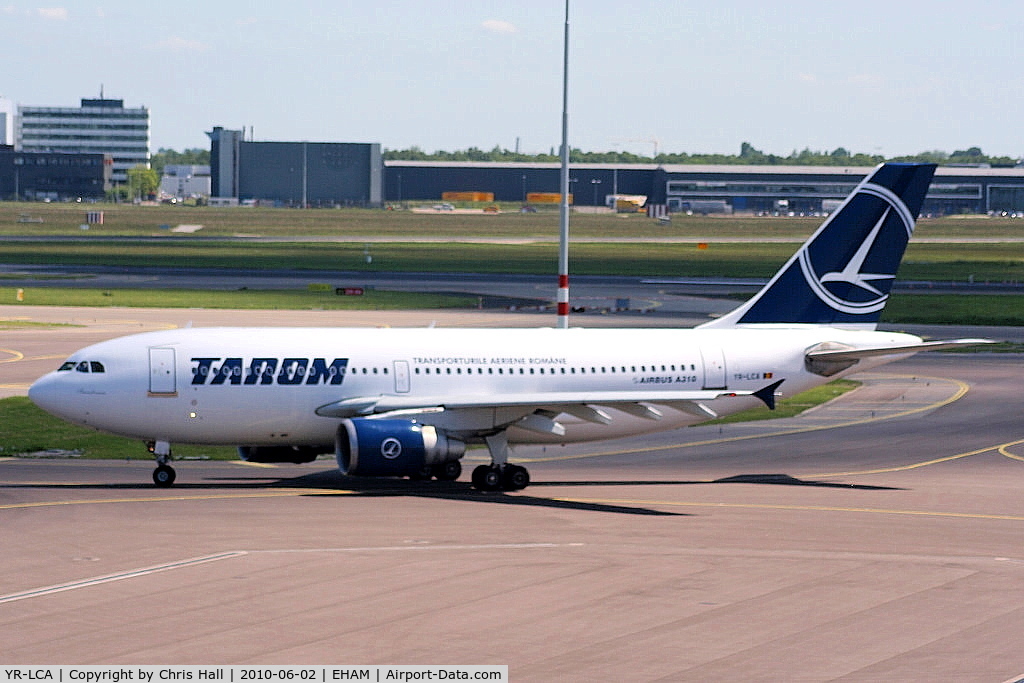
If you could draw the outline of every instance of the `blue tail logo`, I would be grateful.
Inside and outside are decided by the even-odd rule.
[[[837,211],[831,215],[761,291],[744,305],[706,326],[720,327],[749,323],[796,323],[854,325],[859,326],[876,324],[888,298],[895,276],[935,169],[932,164],[882,164],[858,186]]]
[[[892,281],[896,273],[863,273],[864,265],[891,215],[898,223],[893,225],[891,229],[901,230],[907,241],[912,234],[916,221],[904,202],[887,188],[866,182],[851,199],[856,200],[865,196],[874,197],[885,205],[883,212],[871,231],[860,244],[856,251],[841,270],[833,270],[818,276],[811,259],[809,244],[799,250],[799,263],[807,283],[822,302],[841,313],[861,314],[879,311],[884,307],[892,282],[880,283],[877,287],[872,281],[885,280]],[[827,283],[839,283],[831,288]]]

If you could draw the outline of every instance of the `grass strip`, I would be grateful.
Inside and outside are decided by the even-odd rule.
[[[237,208],[158,205],[0,202],[0,235],[167,235],[180,224],[204,226],[197,234],[221,236],[240,234],[267,236],[408,235],[509,237],[555,237],[558,233],[557,205],[533,214],[520,214],[518,203],[503,204],[500,214],[464,214],[456,212],[414,213],[410,211],[347,208],[306,210],[261,207]],[[667,225],[638,214],[573,213],[571,220],[574,237],[723,237],[728,236],[807,237],[822,223],[822,217],[688,216],[676,213]],[[920,237],[1019,237],[1022,220],[971,215],[918,220],[915,234]],[[88,210],[104,212],[104,223],[81,231]],[[409,202],[429,206],[434,202]],[[43,222],[20,222],[29,219]]]
[[[334,291],[314,292],[303,290],[224,290],[136,289],[23,288],[23,301],[17,301],[17,289],[0,287],[0,303],[24,305],[45,305],[107,307],[242,309],[255,310],[383,310],[469,308],[477,305],[478,297],[474,296],[376,290],[365,290],[362,296],[337,296]]]
[[[247,269],[308,269],[365,272],[453,272],[551,274],[557,266],[557,244],[506,244],[450,243],[446,244],[390,243],[370,245],[343,243],[246,243],[213,241],[193,242],[139,243],[114,241],[93,243],[5,242],[3,259],[10,264],[62,265],[192,267]],[[693,244],[637,243],[577,244],[572,247],[573,274],[661,277],[769,277],[792,255],[795,245],[787,243],[708,243],[704,250]],[[999,282],[1024,282],[1024,243],[940,244],[911,244],[897,277],[904,280]],[[367,264],[367,252],[373,260]]]
[[[900,324],[976,325],[999,326],[1024,326],[1024,295],[1011,295],[918,294],[908,295],[902,294],[891,298],[882,313],[881,322]]]
[[[793,417],[813,407],[820,405],[860,386],[860,382],[844,379],[839,379],[788,398],[783,398],[777,402],[775,410],[770,410],[765,406],[761,406],[729,416],[709,421],[701,424],[708,425],[724,424]]]
[[[76,453],[85,458],[106,459],[133,459],[150,460],[153,456],[147,452],[145,445],[140,441],[106,434],[74,425],[52,416],[37,407],[26,397],[13,397],[0,400],[0,455],[6,456],[52,450]],[[225,460],[237,459],[237,450],[230,447],[183,446],[174,445],[175,459],[202,458]]]

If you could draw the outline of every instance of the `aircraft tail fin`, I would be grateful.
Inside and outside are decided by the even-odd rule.
[[[728,314],[700,327],[730,327],[747,324],[793,323],[818,324],[874,329],[880,317],[936,167],[932,164],[887,163],[876,167],[761,290],[751,299]]]

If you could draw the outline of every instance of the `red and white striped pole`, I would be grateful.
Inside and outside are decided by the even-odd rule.
[[[559,274],[559,283],[557,295],[557,304],[558,328],[568,328],[569,302],[568,274]]]
[[[569,327],[568,317],[569,313],[568,266],[569,208],[568,198],[569,192],[569,172],[568,168],[569,156],[568,133],[568,81],[569,27],[569,0],[565,1],[563,72],[562,142],[561,147],[561,182],[559,262],[559,280],[557,298],[557,328],[564,329]]]

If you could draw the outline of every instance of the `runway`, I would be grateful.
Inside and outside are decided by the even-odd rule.
[[[301,466],[179,462],[179,484],[167,491],[149,485],[150,463],[5,459],[0,462],[0,622],[2,663],[508,664],[513,680],[921,680],[1006,681],[1024,674],[1024,452],[1020,364],[1017,356],[924,354],[863,377],[864,386],[833,403],[791,420],[693,428],[647,437],[571,447],[523,450],[535,483],[522,493],[478,493],[464,481],[448,484],[344,478],[325,460]],[[23,354],[0,371],[58,363],[40,358],[134,327],[181,323],[201,312],[163,312],[163,319],[97,312],[97,326],[21,330],[1,344]],[[468,314],[444,324],[480,324]],[[414,325],[425,312],[400,319]]]

